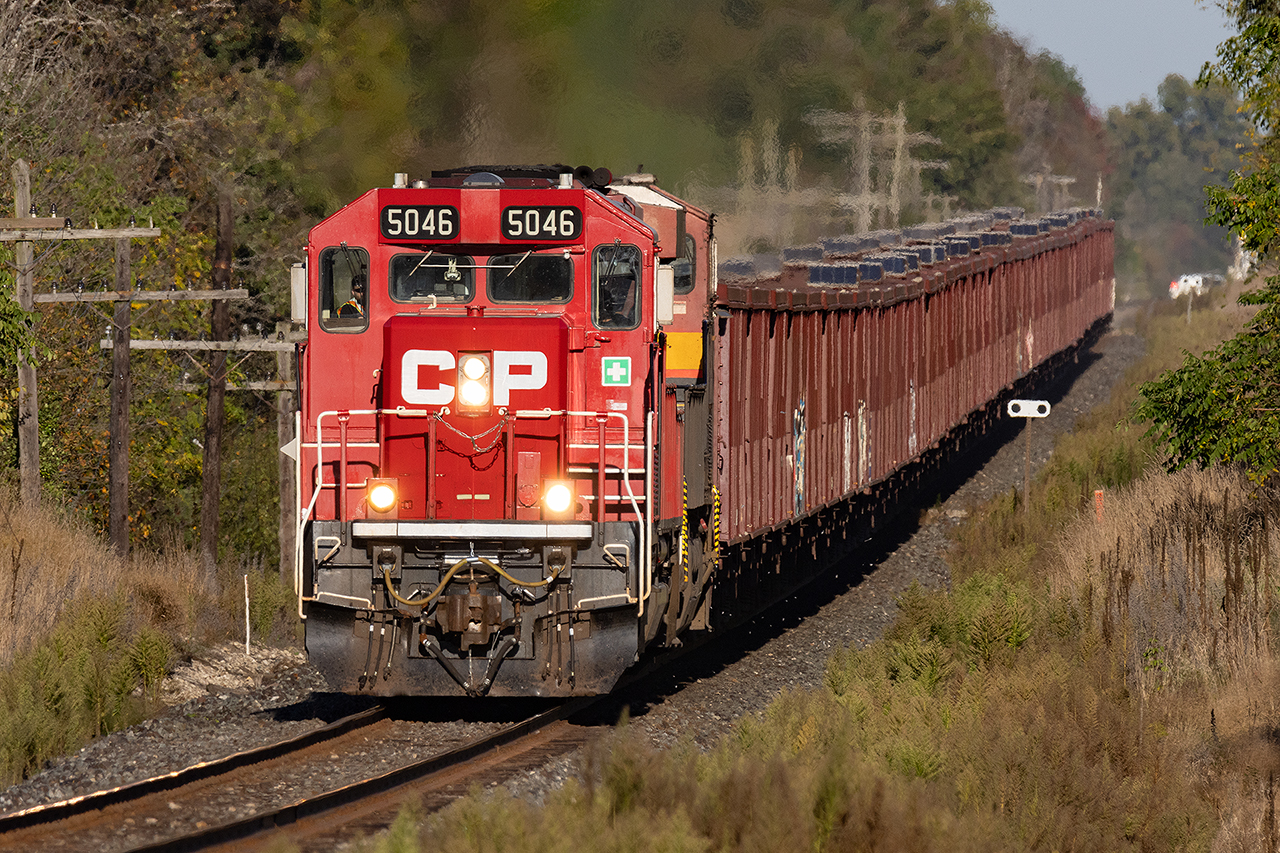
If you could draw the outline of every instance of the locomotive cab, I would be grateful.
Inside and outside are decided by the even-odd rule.
[[[645,222],[654,200],[612,190],[606,170],[480,167],[433,173],[431,180],[372,190],[313,228],[307,249],[306,300],[307,341],[301,352],[298,579],[308,654],[335,689],[390,694],[574,695],[607,691],[662,628],[669,592],[654,596],[655,540],[675,494],[656,475],[655,453],[676,398],[668,386],[667,330],[680,319],[680,263],[695,251],[682,232]],[[702,323],[708,291],[704,275],[692,321]],[[664,212],[682,205],[663,195]]]

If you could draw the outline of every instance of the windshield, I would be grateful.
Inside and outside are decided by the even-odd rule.
[[[392,257],[389,269],[389,288],[392,299],[398,302],[468,302],[473,294],[473,260],[469,257],[426,253],[422,254],[402,254]]]
[[[330,332],[363,332],[368,326],[367,314],[369,306],[367,286],[369,271],[369,255],[366,249],[344,245],[327,247],[320,254],[320,323],[322,328]]]
[[[488,263],[488,298],[494,302],[559,303],[569,302],[573,294],[573,261],[560,254],[551,255],[513,254],[493,256]]]

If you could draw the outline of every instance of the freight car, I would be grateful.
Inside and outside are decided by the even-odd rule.
[[[1014,209],[888,234],[861,235],[788,250],[776,270],[760,272],[750,260],[717,264],[712,216],[635,174],[615,182],[606,170],[581,167],[469,167],[371,190],[316,226],[293,277],[294,315],[308,330],[299,354],[297,583],[309,657],[337,690],[378,694],[563,696],[606,692],[645,654],[756,614],[854,546],[920,472],[939,463],[951,437],[985,422],[998,400],[1104,323],[1113,309],[1112,224],[1085,210],[1029,221]]]

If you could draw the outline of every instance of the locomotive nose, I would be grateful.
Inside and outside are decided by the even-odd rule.
[[[540,413],[564,411],[566,396],[565,361],[567,326],[560,317],[530,319],[476,314],[467,317],[395,316],[386,323],[384,334],[384,377],[382,395],[385,476],[397,478],[401,487],[401,518],[442,519],[541,519],[545,482],[562,476],[562,421]]]

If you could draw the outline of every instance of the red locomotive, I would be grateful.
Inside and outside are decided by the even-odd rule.
[[[301,355],[298,582],[309,656],[336,690],[382,694],[558,696],[607,692],[648,648],[678,644],[685,632],[738,622],[822,568],[797,554],[838,553],[964,422],[976,423],[1022,378],[1074,346],[1111,311],[1111,223],[1075,214],[1021,236],[1007,223],[967,235],[942,227],[885,255],[846,243],[785,266],[779,274],[718,281],[712,216],[635,175],[614,183],[607,170],[581,167],[470,167],[370,191],[312,229],[305,268],[295,271],[295,312],[308,328]]]

